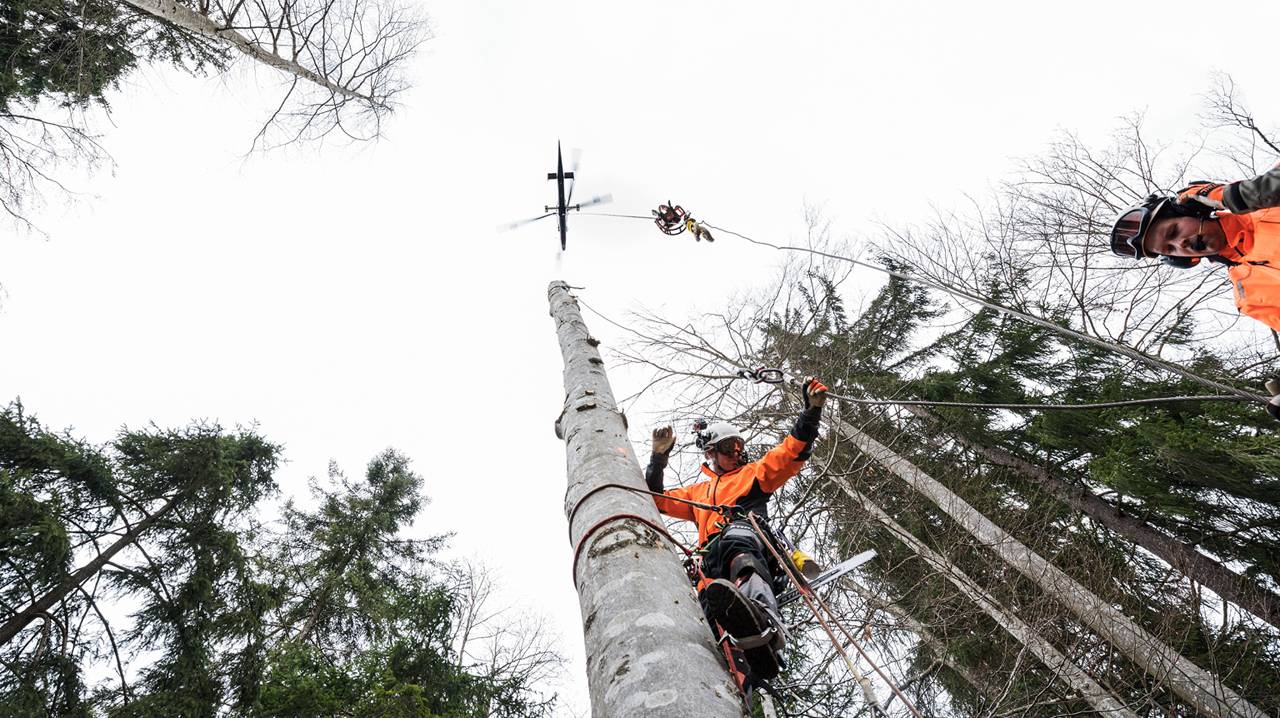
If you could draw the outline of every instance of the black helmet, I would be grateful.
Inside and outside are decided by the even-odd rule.
[[[1153,193],[1143,202],[1124,211],[1115,221],[1110,238],[1111,250],[1116,255],[1131,258],[1150,258],[1143,245],[1143,239],[1147,231],[1158,215],[1173,202],[1174,196],[1162,193]]]

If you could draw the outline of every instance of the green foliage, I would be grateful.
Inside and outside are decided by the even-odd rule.
[[[110,716],[215,716],[221,704],[224,686],[217,663],[219,646],[230,637],[223,624],[238,614],[233,585],[247,575],[246,559],[234,518],[277,490],[272,477],[278,461],[278,448],[251,432],[226,433],[216,426],[197,424],[184,429],[125,432],[113,443],[117,476],[135,495],[165,502],[152,513],[155,522],[137,540],[146,560],[132,566],[105,569],[104,578],[117,591],[137,597],[133,628],[125,634],[126,641],[158,653],[132,687],[131,701],[122,694],[109,707]]]
[[[7,624],[39,597],[53,595],[52,607],[0,648],[0,705],[20,716],[107,716],[111,718],[322,715],[454,718],[545,715],[549,705],[520,673],[470,671],[452,647],[459,595],[449,573],[431,557],[445,538],[408,539],[401,536],[422,508],[422,479],[410,470],[408,458],[388,450],[374,459],[361,481],[349,481],[333,468],[328,486],[313,486],[314,510],[287,504],[278,530],[258,524],[253,514],[274,495],[279,448],[251,431],[229,432],[202,422],[177,430],[123,431],[103,449],[49,433],[16,404],[0,413],[0,568],[0,620]],[[79,567],[94,569],[79,586],[66,580]]]
[[[458,608],[450,588],[431,575],[431,554],[441,546],[443,537],[412,540],[399,537],[420,511],[422,479],[410,470],[408,458],[389,450],[371,461],[362,481],[351,481],[331,465],[328,485],[312,484],[313,510],[301,509],[291,502],[285,509],[284,532],[272,541],[278,548],[268,563],[280,604],[266,617],[279,641],[268,652],[266,674],[257,702],[244,708],[250,714],[268,716],[302,715],[397,716],[456,718],[492,715],[538,715],[539,701],[527,693],[529,685],[509,685],[502,676],[480,677],[467,672],[452,651],[453,622]]]
[[[138,16],[124,4],[99,0],[9,0],[0,7],[0,115],[13,112],[17,105],[33,105],[45,99],[66,107],[80,107],[91,103],[106,104],[105,94],[145,60],[171,61],[196,73],[209,64],[219,68],[226,63],[225,51],[212,46],[208,42]]]
[[[453,599],[442,587],[434,586],[404,599],[405,620],[397,622],[404,633],[375,642],[354,653],[331,655],[314,645],[290,641],[273,653],[257,704],[248,712],[260,716],[337,715],[360,717],[387,716],[461,718],[489,715],[487,701],[490,686],[453,663],[446,636],[452,619]]]
[[[1280,579],[1276,557],[1280,544],[1280,450],[1269,417],[1249,403],[1186,403],[1083,412],[1008,413],[986,410],[932,409],[940,424],[918,424],[919,430],[956,432],[977,443],[999,447],[1058,473],[1067,482],[1105,490],[1110,501],[1130,513],[1224,559],[1244,563],[1250,572]],[[1129,543],[1079,527],[1073,512],[1013,470],[984,465],[962,451],[923,444],[904,449],[925,469],[944,479],[970,503],[1105,598],[1120,603],[1149,630],[1202,665],[1220,665],[1223,677],[1261,705],[1274,707],[1273,677],[1280,668],[1265,632],[1238,622],[1218,630],[1206,623],[1190,590],[1167,583],[1163,567],[1134,553]],[[957,330],[939,338],[930,347],[937,363],[914,381],[903,378],[899,386],[922,398],[961,402],[1050,403],[1096,402],[1204,392],[1192,382],[1152,376],[1096,349],[1065,340],[1038,327],[980,311]],[[1134,667],[1114,658],[1107,671],[1117,691],[1127,684],[1135,701],[1150,691],[1145,677]],[[1233,373],[1228,361],[1199,346],[1191,370],[1218,376]],[[1005,599],[1015,603],[1037,594],[1024,586]],[[1176,704],[1166,692],[1147,698],[1167,706]],[[951,547],[948,553],[964,566],[970,556]],[[999,300],[1000,287],[993,278],[986,292]],[[1014,588],[1007,577],[988,584]],[[1230,634],[1249,635],[1250,639],[1227,639]]]
[[[292,594],[282,607],[279,624],[296,627],[293,640],[314,642],[326,649],[340,651],[380,637],[397,618],[397,600],[413,587],[429,557],[443,542],[443,537],[413,540],[400,537],[400,531],[408,526],[420,510],[422,478],[410,471],[408,458],[389,450],[371,461],[363,481],[351,482],[334,466],[330,466],[330,487],[312,485],[312,495],[319,507],[312,511],[301,510],[291,501],[284,509],[285,532],[276,543],[279,549],[273,559],[282,589],[301,584],[306,590]]]
[[[858,386],[873,388],[898,384],[894,371],[906,371],[918,365],[926,355],[909,350],[914,336],[943,313],[926,291],[916,284],[893,277],[855,320],[850,321],[838,288],[829,277],[811,272],[805,281],[795,285],[802,305],[770,316],[764,328],[766,340],[760,351],[762,359],[776,364],[787,363],[799,371],[820,375],[837,393],[843,389],[858,391]],[[881,258],[885,265],[896,270],[902,269],[893,259]]]
[[[1225,559],[1242,561],[1280,582],[1280,567],[1276,558],[1280,541],[1280,443],[1275,440],[1273,422],[1253,404],[1189,402],[1085,412],[1046,412],[1028,415],[1020,423],[990,410],[937,410],[947,423],[976,441],[1002,446],[1038,464],[1046,460],[1069,476],[1088,480],[1115,492],[1115,503],[1192,544],[1201,545]],[[1204,393],[1191,381],[1153,377],[1099,355],[1100,351],[1064,342],[1029,324],[982,321],[982,314],[935,345],[953,362],[951,369],[928,371],[914,386],[922,397],[947,401],[1018,403],[1081,403]],[[1224,361],[1203,347],[1190,368],[1207,373],[1222,373]]]
[[[90,701],[86,700],[80,665],[75,657],[46,650],[17,658],[7,666],[0,685],[0,716],[56,716],[60,718],[94,718]]]
[[[104,524],[97,506],[117,500],[117,488],[106,458],[99,451],[73,439],[51,434],[17,402],[0,411],[0,553],[5,559],[0,568],[0,619],[10,620],[16,608],[30,603],[35,597],[55,587],[69,572],[73,556],[73,543],[86,531],[100,531]],[[30,650],[0,652],[10,669],[0,672],[0,705],[21,706],[21,713],[40,714],[43,709],[54,715],[87,715],[78,660],[84,647],[68,633],[68,612],[49,612],[38,621],[38,630],[29,633]],[[65,604],[69,609],[80,604],[75,594]],[[65,640],[66,651],[54,650]]]
[[[46,96],[68,106],[85,104],[90,101],[103,101],[103,93],[136,65],[137,58],[129,46],[128,36],[120,32],[124,23],[120,7],[112,3],[98,2],[72,2],[68,0],[13,0],[0,7],[0,57],[5,59],[0,77],[0,111],[8,112],[15,102],[33,103]]]
[[[89,447],[68,438],[55,436],[42,428],[35,418],[25,415],[21,403],[15,403],[0,411],[0,545],[6,546],[6,555],[14,571],[22,573],[26,585],[6,586],[0,593],[0,598],[8,605],[21,602],[25,594],[48,586],[65,572],[71,557],[70,521],[84,525],[94,520],[93,503],[115,500],[115,486],[104,457]]]

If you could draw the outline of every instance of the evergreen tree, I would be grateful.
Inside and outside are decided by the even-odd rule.
[[[208,39],[148,18],[123,4],[108,0],[8,0],[0,6],[0,207],[22,226],[32,226],[26,218],[27,206],[47,190],[66,191],[55,175],[57,168],[70,164],[97,165],[108,157],[90,129],[86,114],[96,108],[108,110],[107,94],[140,65],[153,62],[170,63],[193,73],[225,68],[228,57],[226,49]]]
[[[206,66],[225,67],[226,52],[208,43],[164,25],[148,23],[123,4],[101,0],[13,0],[0,7],[0,95],[0,118],[47,100],[63,107],[81,107],[93,103],[106,105],[106,93],[142,62],[157,60],[178,63],[196,71]]]
[[[143,706],[166,701],[192,715],[211,714],[217,707],[216,671],[210,670],[208,654],[214,644],[213,620],[224,608],[215,589],[239,556],[234,533],[222,525],[232,512],[245,510],[272,490],[277,449],[252,433],[226,434],[219,427],[197,424],[180,431],[123,431],[105,452],[45,431],[15,403],[0,418],[0,478],[4,483],[5,547],[13,546],[18,562],[5,564],[2,584],[5,600],[0,640],[10,672],[0,684],[0,696],[27,702],[33,714],[86,710],[82,666],[93,658],[93,644],[105,637],[120,682],[110,691],[124,704],[135,698]],[[113,630],[102,607],[111,589],[142,601],[133,630]],[[127,644],[161,650],[160,658],[143,672],[140,686],[129,687],[124,666]]]
[[[99,536],[106,528],[96,506],[117,501],[117,489],[105,457],[100,452],[69,437],[57,436],[43,429],[35,419],[27,415],[19,402],[0,410],[0,543],[5,560],[0,567],[0,619],[10,620],[18,608],[29,604],[64,580],[71,570],[75,547],[85,535]],[[2,647],[5,670],[0,676],[0,704],[9,706],[14,714],[89,716],[79,662],[85,648],[66,631],[80,600],[78,594],[67,598],[60,611],[46,611],[39,628],[25,636],[26,645]]]
[[[461,613],[476,611],[451,568],[431,558],[445,537],[412,540],[402,536],[422,508],[422,482],[402,456],[390,450],[373,459],[362,481],[349,481],[334,469],[329,484],[313,486],[314,510],[287,503],[279,526],[258,523],[254,514],[274,496],[278,449],[251,431],[228,432],[202,422],[179,430],[123,431],[105,448],[48,432],[17,403],[0,412],[0,572],[0,714],[27,716],[272,716],[321,715],[444,718],[547,715],[554,703],[540,685],[546,671],[528,670],[528,655],[500,669],[467,665],[458,652],[453,628]],[[535,654],[540,666],[559,660],[544,648]]]
[[[286,507],[282,534],[272,543],[278,548],[265,563],[276,604],[265,617],[265,676],[259,697],[245,712],[264,716],[307,715],[484,717],[497,709],[496,699],[506,696],[500,683],[474,677],[455,661],[451,646],[452,626],[459,605],[431,557],[445,538],[407,539],[400,535],[420,512],[422,479],[410,470],[408,458],[389,450],[371,461],[362,481],[350,481],[331,465],[328,486],[312,484],[315,510],[303,510],[291,501]],[[516,716],[543,714],[549,705],[533,696],[528,686],[519,686],[497,713]]]
[[[128,641],[160,653],[142,672],[131,701],[122,700],[109,711],[110,716],[217,716],[227,690],[219,655],[226,641],[236,640],[241,614],[254,608],[240,604],[240,584],[248,578],[250,568],[244,545],[244,527],[237,519],[277,490],[272,477],[278,449],[252,434],[226,436],[216,427],[197,425],[185,430],[128,435],[115,443],[125,481],[144,491],[173,492],[172,510],[153,526],[145,546],[145,561],[137,567],[111,572],[114,587],[142,598]]]

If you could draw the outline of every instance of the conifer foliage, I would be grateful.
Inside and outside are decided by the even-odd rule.
[[[279,492],[273,476],[281,451],[256,433],[199,423],[177,430],[124,430],[108,445],[99,447],[46,430],[17,402],[0,413],[0,595],[0,702],[10,714],[28,716],[295,716],[299,715],[445,717],[545,715],[553,704],[534,683],[547,672],[473,670],[456,652],[454,622],[474,609],[451,567],[432,558],[445,538],[408,539],[403,536],[423,506],[422,478],[411,471],[408,458],[389,450],[376,457],[357,481],[331,467],[327,482],[313,482],[310,503],[285,503],[280,521],[260,522],[256,515]]]

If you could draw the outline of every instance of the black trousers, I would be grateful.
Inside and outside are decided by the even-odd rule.
[[[778,608],[775,592],[775,577],[782,574],[772,553],[766,549],[750,523],[743,519],[729,524],[707,544],[703,558],[702,569],[705,576],[712,579],[722,578],[736,582],[747,565],[752,569],[752,575],[738,587],[744,594],[760,603],[777,618]],[[741,556],[746,557],[738,561],[738,572],[734,571],[734,561]],[[706,606],[703,601],[702,605],[705,614]]]

